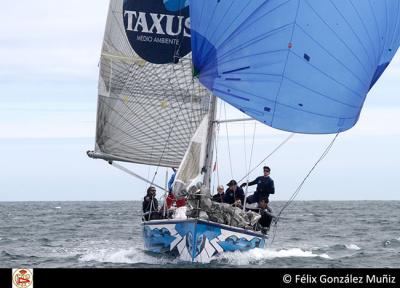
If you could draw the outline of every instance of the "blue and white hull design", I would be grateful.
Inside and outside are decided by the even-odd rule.
[[[246,251],[256,248],[264,248],[267,236],[256,232],[207,221],[195,219],[190,219],[186,220],[156,220],[145,222],[143,225],[145,247],[148,251],[167,254],[178,258],[183,261],[188,261],[202,263],[208,263],[221,253],[225,252],[242,251]]]

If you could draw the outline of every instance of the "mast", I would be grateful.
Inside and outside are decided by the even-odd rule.
[[[215,124],[217,105],[217,99],[213,94],[211,97],[209,115],[209,122],[207,136],[206,153],[205,164],[203,170],[205,174],[204,175],[204,185],[208,188],[210,188],[211,182],[212,166],[213,158],[213,154],[215,134]]]

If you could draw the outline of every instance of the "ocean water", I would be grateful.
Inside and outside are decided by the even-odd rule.
[[[308,268],[381,267],[400,268],[400,201],[348,201],[344,202],[318,201],[295,202],[285,211],[275,233],[271,233],[266,249],[257,249],[243,253],[226,253],[210,264],[190,264],[166,257],[148,254],[144,251],[141,227],[141,202],[0,202],[0,268],[22,267],[45,268],[102,267],[146,268],[168,267],[175,268],[199,267],[280,268]],[[274,211],[278,211],[284,202],[274,202],[270,204]]]

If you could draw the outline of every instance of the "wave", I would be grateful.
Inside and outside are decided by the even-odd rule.
[[[0,237],[0,241],[2,245],[6,243],[12,242],[12,240],[8,238],[4,238]]]
[[[95,249],[88,251],[79,257],[79,261],[84,262],[93,262],[123,264],[147,264],[154,265],[177,264],[183,263],[177,259],[156,255],[158,256],[153,256],[144,252],[142,249],[135,248],[123,249],[106,249]],[[299,248],[293,248],[289,249],[276,250],[270,249],[256,249],[246,252],[232,252],[221,254],[213,263],[227,263],[234,265],[247,265],[255,262],[259,262],[267,260],[271,260],[277,258],[310,258],[317,257],[325,259],[331,259],[331,257],[325,253],[321,254],[315,254],[315,252],[303,250]]]
[[[19,260],[24,259],[22,260],[32,259],[36,259],[39,257],[32,255],[19,254],[8,252],[10,251],[2,250],[0,253],[0,257],[13,260]]]
[[[40,243],[45,244],[52,242],[51,241],[49,238],[43,237],[41,239],[40,237],[37,241]]]
[[[312,251],[305,250],[298,248],[291,248],[289,249],[282,249],[278,250],[272,249],[254,249],[247,252],[235,252],[225,253],[219,256],[217,261],[225,262],[226,261],[231,264],[240,265],[245,265],[256,262],[260,262],[266,260],[272,260],[278,258],[315,258],[332,259],[327,253],[317,254]]]
[[[135,248],[120,249],[110,248],[111,249],[103,248],[98,249],[93,249],[86,252],[80,256],[79,261],[84,262],[92,262],[92,261],[105,263],[128,264],[146,264],[157,265],[178,263],[177,259],[173,259],[166,257],[154,257],[145,253],[143,249]]]
[[[44,237],[40,238],[36,241],[43,247],[60,247],[63,245],[59,244],[54,243],[54,241],[48,238]]]
[[[316,247],[311,250],[314,251],[322,253],[333,253],[342,252],[346,253],[346,251],[358,251],[363,249],[356,244],[350,243],[352,244],[337,244],[326,246],[320,247]]]
[[[361,250],[361,249],[358,245],[354,244],[348,244],[350,245],[345,244],[345,247],[350,250]]]
[[[355,252],[363,249],[356,244],[353,243],[349,244],[337,244],[321,248],[304,249],[300,248],[274,249],[269,248],[265,249],[254,249],[247,252],[241,252],[225,253],[218,257],[218,261],[225,262],[235,265],[245,265],[280,258],[317,258],[331,260],[354,255]]]
[[[130,242],[120,242],[110,241],[112,242],[90,243],[86,243],[80,247],[78,260],[81,262],[96,262],[101,263],[128,264],[164,265],[168,264],[177,265],[186,264],[178,259],[163,255],[146,252],[140,244],[132,247]],[[325,252],[319,252],[298,248],[274,248],[260,249],[256,248],[246,252],[227,252],[220,255],[213,262],[217,264],[247,265],[256,262],[268,261],[278,258],[310,258],[333,259]]]
[[[0,250],[0,256],[3,257],[13,257],[16,256],[12,254],[7,252],[7,251],[2,250],[1,252]]]

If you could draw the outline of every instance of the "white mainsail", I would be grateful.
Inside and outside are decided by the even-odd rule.
[[[98,158],[169,167],[179,167],[191,140],[197,129],[207,116],[210,108],[210,93],[197,82],[193,80],[191,54],[182,58],[176,63],[159,65],[148,62],[139,57],[132,48],[127,37],[124,25],[123,0],[112,0],[110,4],[100,63],[100,72],[98,92],[98,102],[96,140],[94,158]]]

